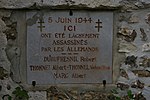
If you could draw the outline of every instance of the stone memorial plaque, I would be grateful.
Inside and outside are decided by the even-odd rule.
[[[34,80],[38,84],[63,84],[80,83],[84,84],[95,83],[102,83],[104,79],[108,83],[112,83],[112,55],[113,21],[113,12],[85,11],[63,11],[65,10],[59,11],[41,11],[40,12],[36,11],[26,13],[27,29],[27,80],[30,85]]]

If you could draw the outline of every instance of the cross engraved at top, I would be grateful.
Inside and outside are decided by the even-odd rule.
[[[36,27],[40,29],[40,33],[41,32],[44,30],[42,29],[46,27],[43,25],[44,23],[43,19],[39,19],[39,20],[38,24],[39,22],[39,26]]]
[[[97,22],[94,22],[98,25],[94,27],[97,28],[99,33],[100,29],[101,27],[102,29],[102,22],[100,20],[99,18]]]

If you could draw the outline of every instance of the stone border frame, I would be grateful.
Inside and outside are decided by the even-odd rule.
[[[17,42],[17,47],[18,45],[21,49],[20,65],[21,71],[20,69],[21,76],[20,74],[21,80],[21,85],[28,89],[32,88],[32,85],[28,85],[27,83],[27,79],[26,74],[27,73],[26,68],[26,57],[27,59],[26,50],[26,32],[26,19],[25,21],[26,12],[31,11],[33,10],[18,10],[13,12],[16,12],[14,13],[13,13],[13,20],[16,21],[17,21],[17,30],[18,34],[16,42]],[[106,84],[109,91],[109,88],[116,87],[116,83],[117,79],[119,76],[119,71],[120,63],[123,59],[124,58],[124,54],[118,53],[118,48],[117,31],[117,27],[118,19],[117,21],[118,16],[117,12],[119,11],[115,10],[107,10],[91,9],[80,9],[85,11],[89,10],[103,11],[112,11],[114,15],[114,19],[113,34],[113,51],[112,55],[113,63],[113,83],[111,84]],[[103,84],[56,84],[56,86],[65,87],[78,87],[95,88],[97,91],[97,87],[103,89]],[[33,89],[43,90],[47,89],[51,84],[47,85],[37,85],[37,87]],[[71,10],[69,9],[60,9],[63,10]],[[61,10],[59,9],[51,9],[54,10]],[[14,16],[17,16],[16,19]],[[78,9],[74,9],[72,10],[76,10]],[[46,10],[48,9],[43,9]]]

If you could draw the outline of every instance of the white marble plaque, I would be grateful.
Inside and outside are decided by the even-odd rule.
[[[81,83],[85,84],[96,83],[102,83],[105,79],[107,83],[112,83],[112,56],[113,20],[113,12],[85,11],[70,11],[66,10],[66,11],[62,10],[58,11],[41,11],[40,12],[36,11],[26,13],[27,29],[27,80],[30,85],[34,80],[38,84],[62,84]]]

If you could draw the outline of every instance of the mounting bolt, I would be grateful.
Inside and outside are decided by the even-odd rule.
[[[106,80],[103,80],[103,86],[105,89],[106,85]]]
[[[35,86],[36,85],[36,81],[32,81],[32,86]]]
[[[71,9],[69,12],[70,17],[71,16],[73,16],[73,11]]]

